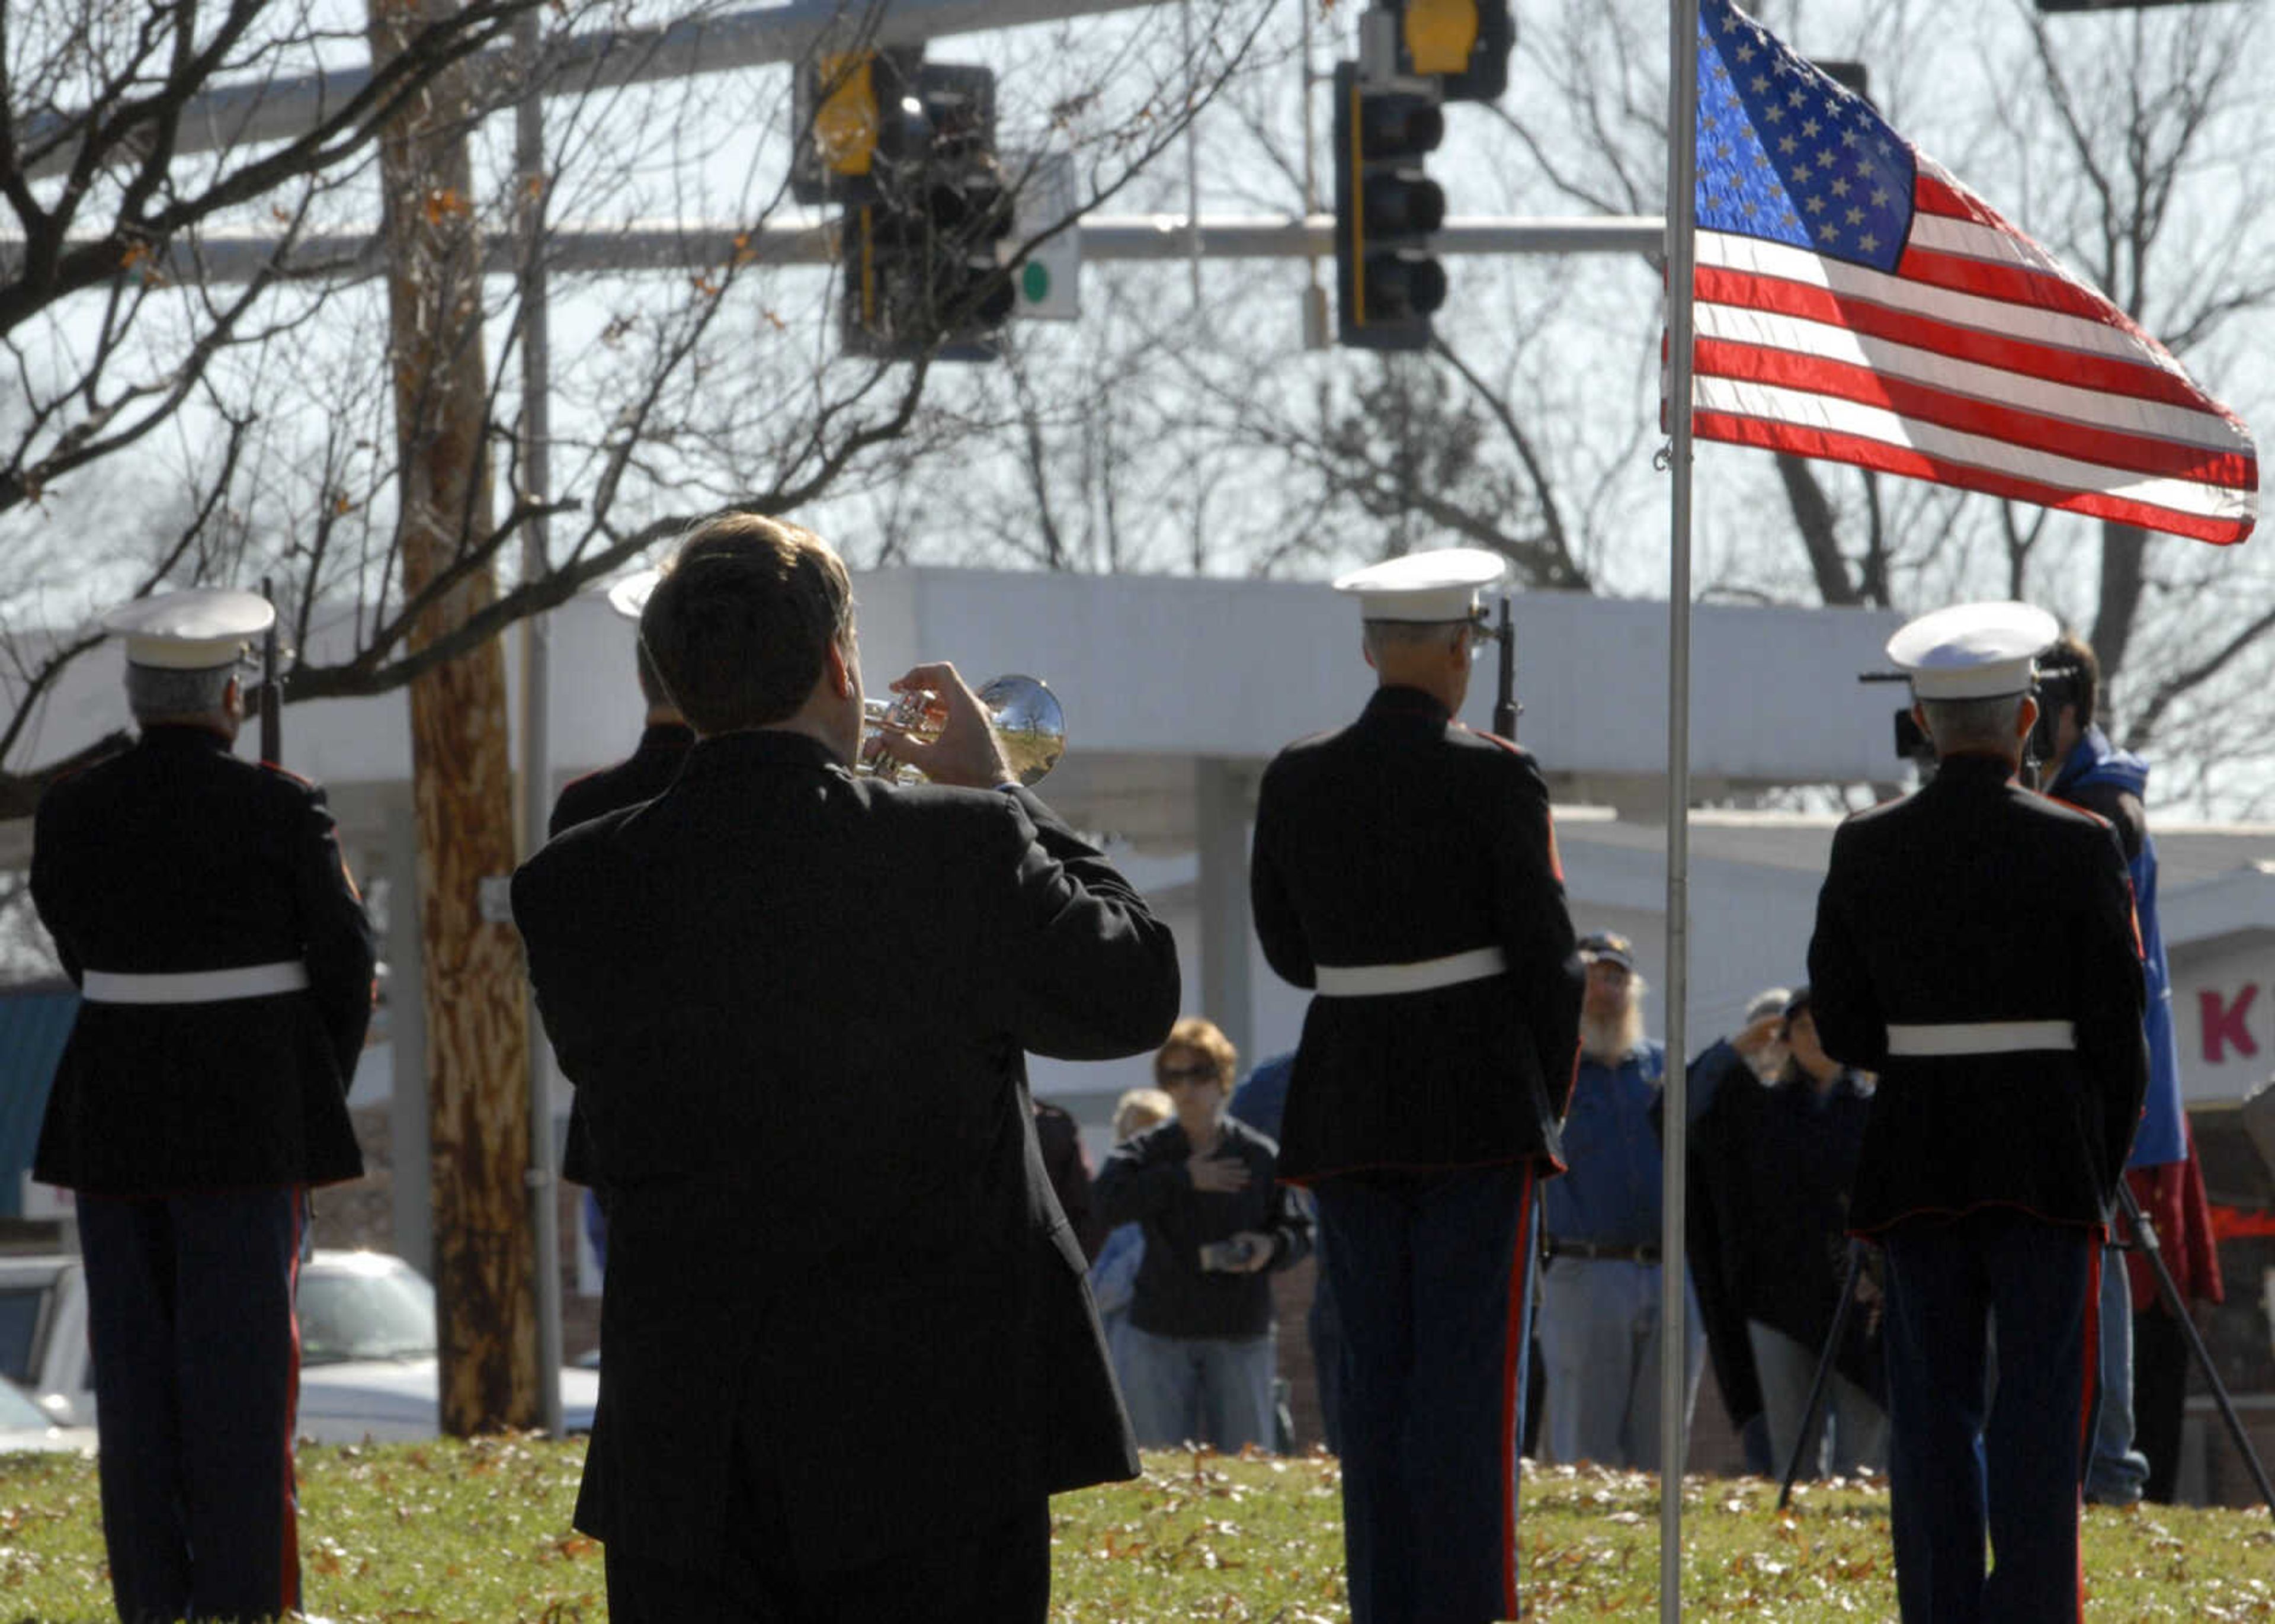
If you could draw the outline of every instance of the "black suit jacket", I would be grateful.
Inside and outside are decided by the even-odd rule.
[[[1273,969],[1296,986],[1316,986],[1316,967],[1413,963],[1493,946],[1507,954],[1507,973],[1442,989],[1399,995],[1312,1000],[1294,1065],[1280,1141],[1279,1176],[1297,1182],[1364,1168],[1444,1168],[1540,1157],[1559,1167],[1559,1131],[1575,1075],[1582,978],[1562,888],[1545,782],[1529,754],[1507,742],[1462,728],[1437,700],[1414,689],[1382,687],[1353,726],[1288,746],[1268,767],[1260,788],[1251,862],[1251,902],[1258,934]]]
[[[1173,940],[1128,883],[1029,794],[895,786],[850,775],[814,740],[764,729],[699,742],[663,796],[574,827],[521,867],[512,891],[541,1013],[589,1123],[598,1175],[611,1193],[601,1392],[577,1523],[629,1553],[699,1570],[716,1565],[737,1470],[782,1501],[792,1560],[817,1571],[872,1561],[911,1543],[962,1537],[1046,1493],[1135,1475],[1136,1461],[1084,1278],[1084,1257],[1050,1189],[1038,1146],[1022,1052],[1100,1060],[1155,1047],[1175,1016],[1180,988]]]
[[[651,723],[646,725],[633,753],[624,760],[574,779],[562,789],[548,816],[548,837],[556,836],[581,822],[652,799],[670,785],[696,736],[685,723]],[[562,1175],[569,1180],[590,1187],[596,1185],[587,1128],[581,1107],[573,1103],[563,1157]]]
[[[548,817],[548,837],[558,835],[578,823],[654,798],[670,785],[696,736],[685,723],[653,722],[646,725],[632,754],[622,761],[581,776],[563,786]]]
[[[148,728],[131,750],[51,785],[36,811],[31,889],[39,912],[74,983],[88,970],[132,974],[215,971],[299,959],[310,973],[308,989],[204,1004],[81,1004],[49,1098],[33,1173],[41,1181],[93,1193],[127,1196],[351,1180],[363,1170],[344,1103],[370,1016],[374,959],[369,921],[344,867],[322,791],[280,769],[238,759],[223,736],[200,726]]]
[[[2054,1222],[2103,1224],[2139,1118],[2147,1080],[2143,974],[2128,874],[2116,835],[2102,819],[2018,787],[2007,764],[1990,756],[1953,755],[1916,794],[1849,818],[1836,833],[1808,958],[1815,1024],[1828,1054],[1880,1077],[1867,1121],[1849,1212],[1852,1230],[1870,1234],[1914,1214],[1956,1214],[1990,1205],[2011,1205]],[[2051,1020],[2075,1023],[2075,1049],[1918,1058],[1888,1054],[1887,1025]]]

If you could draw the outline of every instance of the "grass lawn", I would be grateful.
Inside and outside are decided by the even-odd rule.
[[[303,1582],[310,1611],[342,1624],[596,1624],[606,1617],[600,1549],[568,1528],[582,1445],[488,1439],[469,1444],[305,1448],[301,1453]],[[1167,1453],[1149,1455],[1143,1480],[1055,1500],[1054,1619],[1080,1624],[1120,1620],[1223,1620],[1334,1624],[1348,1619],[1342,1591],[1338,1469],[1331,1459],[1251,1460]],[[1895,1615],[1885,1491],[1871,1487],[1803,1490],[1787,1516],[1774,1511],[1775,1486],[1755,1480],[1694,1479],[1685,1485],[1685,1617],[1757,1620],[1890,1620]],[[2142,1620],[2275,1620],[2275,1522],[2264,1513],[2153,1508],[2138,1514],[2090,1510],[2085,1526],[2090,1624]],[[1523,1527],[1523,1593],[1533,1619],[1657,1620],[1657,1480],[1638,1475],[1547,1468],[1527,1476]],[[74,1457],[0,1456],[0,1624],[109,1620],[93,1462]]]

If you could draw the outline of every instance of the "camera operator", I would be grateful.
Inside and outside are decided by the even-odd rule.
[[[2128,860],[2141,938],[2147,999],[2143,1024],[2150,1066],[2147,1099],[2128,1169],[2183,1164],[2188,1154],[2180,1094],[2168,970],[2157,907],[2158,857],[2143,805],[2149,766],[2137,753],[2114,748],[2096,719],[2100,686],[2099,663],[2090,646],[2075,632],[2067,632],[2039,661],[2041,781],[2047,794],[2103,816],[2116,829]],[[2147,1455],[2134,1446],[2132,1302],[2123,1255],[2113,1247],[2105,1255],[2101,1303],[2100,1409],[2085,1481],[2087,1501],[2122,1507],[2139,1501],[2150,1472]]]
[[[1888,643],[1889,657],[1911,674],[1916,721],[1938,750],[1939,771],[1918,792],[1851,817],[1836,831],[1808,958],[1815,1026],[1828,1054],[1878,1076],[1853,1188],[1849,1229],[1880,1243],[1886,1265],[1884,1337],[1891,1424],[1891,1515],[1901,1614],[1907,1624],[2075,1624],[2080,1615],[2079,1459],[2094,1366],[2099,1248],[2147,1086],[2143,974],[2126,868],[2116,837],[2102,820],[2023,789],[2015,781],[2036,711],[2034,657],[2059,635],[2053,617],[2024,604],[1960,605],[1909,622]],[[1985,1404],[1992,1340],[2008,1378]]]

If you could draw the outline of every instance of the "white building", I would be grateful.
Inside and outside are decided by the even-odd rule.
[[[1306,1000],[1266,968],[1246,923],[1247,821],[1259,771],[1284,742],[1355,716],[1371,688],[1352,604],[1316,584],[915,569],[857,577],[865,680],[874,691],[919,659],[949,658],[973,679],[1011,669],[1045,676],[1066,705],[1070,747],[1042,793],[1074,825],[1100,834],[1178,933],[1189,1011],[1210,1015],[1252,1059],[1293,1046]],[[1515,601],[1521,737],[1551,778],[1575,923],[1627,933],[1651,983],[1665,986],[1667,606],[1536,593]],[[1782,785],[1902,782],[1891,723],[1904,691],[1856,680],[1886,666],[1882,646],[1899,619],[1888,612],[1712,606],[1694,615],[1690,760],[1694,802],[1738,799]],[[2188,1098],[2226,1102],[2274,1069],[2275,900],[2275,828],[2162,828],[2163,905]],[[1696,812],[1690,819],[1689,1046],[1726,1031],[1753,992],[1798,981],[1833,820],[1749,812]],[[295,706],[286,712],[286,756],[292,767],[327,785],[359,872],[386,881],[396,994],[416,985],[417,938],[402,902],[412,895],[407,699],[397,694]],[[551,616],[550,775],[556,784],[623,755],[640,727],[630,626],[593,593]],[[44,709],[32,747],[50,759],[127,721],[115,653],[82,660]],[[1034,1084],[1099,1129],[1118,1091],[1150,1078],[1144,1058],[1100,1066],[1035,1062]],[[1463,720],[1489,724],[1493,671],[1487,651]],[[0,824],[0,864],[22,866],[29,828]],[[1446,851],[1446,884],[1465,884],[1462,851]],[[419,1088],[397,1129],[415,1136]]]

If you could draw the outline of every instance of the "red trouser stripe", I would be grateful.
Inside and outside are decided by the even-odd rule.
[[[2078,1471],[2081,1519],[2083,1484],[2093,1444],[2094,1408],[2098,1384],[2099,1343],[2102,1329],[2100,1320],[2104,1264],[2104,1244],[2090,1241],[2088,1247],[2089,1275],[2084,1322],[2083,1375],[2079,1429]],[[2083,1624],[2082,1603],[2085,1593],[2082,1535],[2077,1543],[2079,1622]]]
[[[291,1251],[288,1272],[291,1302],[290,1376],[283,1400],[285,1409],[281,1516],[280,1614],[299,1611],[301,1603],[297,1534],[297,1503],[293,1438],[297,1424],[297,1402],[300,1367],[301,1346],[297,1314],[297,1281],[301,1247],[305,1190],[297,1188],[291,1191]]]
[[[1503,1382],[1503,1410],[1501,1422],[1503,1514],[1502,1582],[1504,1598],[1503,1616],[1513,1620],[1519,1616],[1517,1592],[1517,1543],[1518,1479],[1523,1393],[1523,1373],[1526,1336],[1525,1314],[1530,1288],[1530,1265],[1535,1247],[1533,1234],[1535,1167],[1529,1163],[1523,1181],[1509,1287]]]

